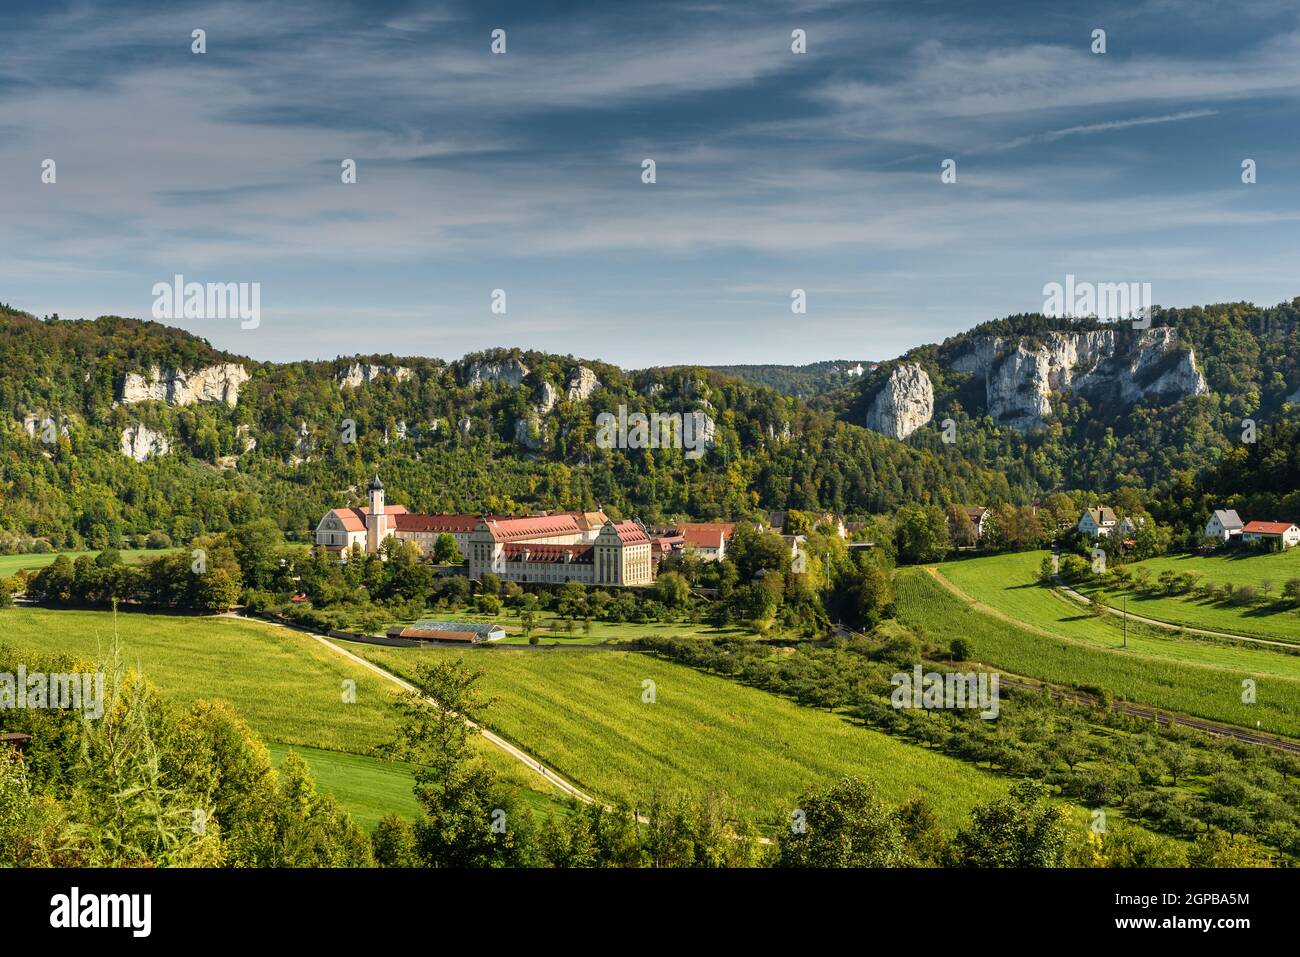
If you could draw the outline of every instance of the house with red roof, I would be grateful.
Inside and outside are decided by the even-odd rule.
[[[1241,532],[1241,539],[1246,542],[1257,541],[1278,542],[1283,549],[1300,545],[1300,527],[1293,523],[1278,521],[1250,521],[1243,526]]]
[[[706,561],[722,561],[725,556],[726,546],[730,541],[735,529],[735,523],[680,523],[674,531],[683,539],[685,550]]]

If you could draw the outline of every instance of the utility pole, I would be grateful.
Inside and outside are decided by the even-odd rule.
[[[1123,647],[1127,649],[1128,620],[1127,613],[1127,597],[1125,597],[1123,607],[1124,616]]]

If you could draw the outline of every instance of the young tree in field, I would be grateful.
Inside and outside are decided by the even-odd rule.
[[[412,682],[421,693],[406,695],[398,704],[401,719],[396,740],[381,749],[386,756],[417,763],[414,792],[425,813],[415,826],[416,853],[427,867],[475,867],[525,864],[532,830],[531,817],[495,779],[495,775],[471,745],[471,738],[478,733],[465,718],[479,716],[489,705],[477,687],[484,672],[468,668],[460,657],[420,666]]]
[[[899,867],[913,864],[899,817],[879,796],[875,783],[848,776],[825,790],[805,793],[778,839],[778,867]]]
[[[1057,867],[1062,865],[1070,830],[1068,809],[1048,802],[1048,787],[1040,781],[1026,780],[1013,786],[1007,797],[977,806],[971,811],[971,823],[958,831],[950,846],[949,863],[955,866],[970,867]]]

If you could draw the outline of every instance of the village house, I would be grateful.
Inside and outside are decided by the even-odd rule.
[[[735,523],[683,523],[676,526],[675,533],[683,539],[685,550],[693,554],[700,560],[721,562],[725,557],[726,546],[732,537],[735,527]]]
[[[1107,506],[1086,509],[1077,525],[1078,530],[1091,538],[1095,539],[1100,536],[1109,536],[1118,524],[1114,511]]]
[[[1241,535],[1244,524],[1235,510],[1226,510],[1220,509],[1213,512],[1205,527],[1204,533],[1207,538],[1212,538],[1222,542],[1229,542],[1232,537]]]
[[[1244,525],[1241,532],[1242,542],[1263,541],[1276,542],[1283,549],[1300,545],[1300,527],[1290,522],[1264,521],[1251,521]]]
[[[983,537],[988,527],[989,521],[992,515],[992,511],[989,507],[979,506],[975,507],[965,507],[965,511],[973,529],[974,540],[977,544]]]

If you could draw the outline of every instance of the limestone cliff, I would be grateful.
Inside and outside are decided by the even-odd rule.
[[[902,439],[929,422],[933,415],[934,395],[932,381],[924,369],[913,363],[903,363],[894,368],[883,386],[872,399],[867,411],[866,427],[896,439]]]
[[[1055,332],[1032,338],[987,337],[978,340],[952,363],[957,372],[972,372],[984,378],[988,412],[996,422],[1024,432],[1041,427],[1052,413],[1051,392],[1083,395],[1094,401],[1129,405],[1143,398],[1170,403],[1208,390],[1191,348],[1180,341],[1172,327],[1160,327],[1137,331],[1119,327],[1085,332]]]
[[[413,372],[409,367],[356,362],[350,365],[335,377],[339,388],[356,388],[369,383],[382,376],[392,376],[399,382],[410,378]]]
[[[566,398],[570,401],[584,401],[601,388],[601,384],[593,370],[580,366],[572,371],[567,387]]]
[[[502,361],[475,361],[470,363],[467,369],[467,384],[471,387],[477,389],[488,383],[505,383],[512,386],[518,386],[529,372],[528,368],[516,358]]]
[[[138,462],[143,462],[151,457],[166,455],[170,450],[170,444],[166,437],[141,424],[135,424],[123,430],[120,442],[120,452]]]
[[[119,401],[126,404],[148,401],[163,401],[173,406],[182,406],[197,402],[222,401],[233,408],[237,403],[240,386],[250,378],[249,373],[238,363],[224,363],[189,372],[177,369],[161,369],[157,366],[151,367],[147,376],[136,373],[126,373],[119,394]]]

